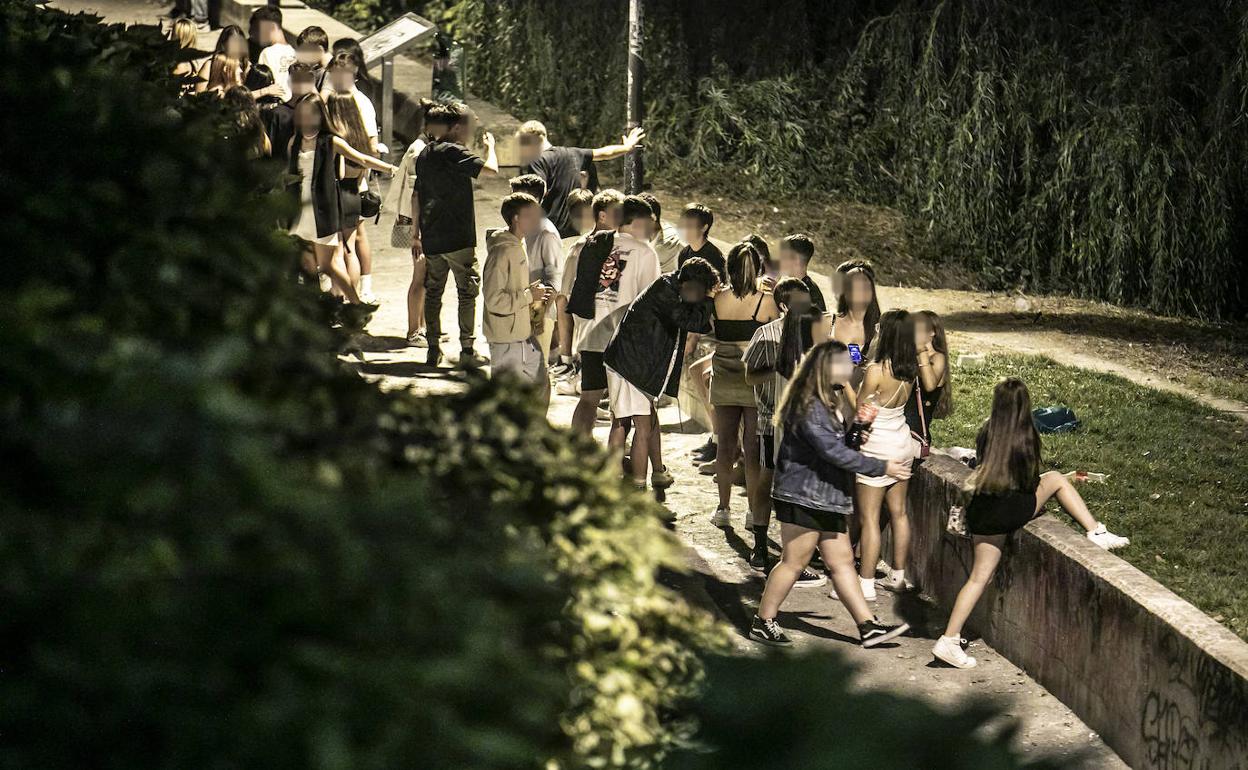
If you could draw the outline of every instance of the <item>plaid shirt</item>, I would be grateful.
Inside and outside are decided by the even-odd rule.
[[[783,322],[783,318],[774,320],[763,325],[755,331],[743,354],[742,359],[748,370],[774,370],[778,359]],[[777,397],[779,374],[774,374],[762,384],[755,385],[754,389],[758,418],[758,432],[762,435],[774,435],[773,419]]]

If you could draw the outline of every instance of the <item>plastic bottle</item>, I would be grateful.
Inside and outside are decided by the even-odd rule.
[[[1107,478],[1107,474],[1080,470],[1067,472],[1064,476],[1074,482],[1082,482],[1105,483]]]

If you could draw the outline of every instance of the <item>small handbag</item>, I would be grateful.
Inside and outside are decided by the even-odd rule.
[[[390,242],[392,247],[406,250],[410,250],[412,246],[413,224],[413,220],[409,217],[402,215],[397,215],[391,230]]]
[[[955,505],[950,508],[947,519],[946,525],[946,529],[949,533],[959,537],[969,537],[967,530],[967,526],[964,509],[962,506]]]

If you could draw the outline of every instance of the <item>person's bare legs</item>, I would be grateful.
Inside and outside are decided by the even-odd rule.
[[[856,485],[857,508],[860,520],[860,563],[859,574],[864,580],[874,578],[876,564],[879,559],[881,543],[881,534],[879,526],[879,516],[886,492],[886,488],[869,486],[860,483]]]
[[[855,571],[853,551],[847,533],[820,532],[819,548],[824,563],[831,575],[837,596],[858,625],[875,617],[863,594],[861,584]]]
[[[609,450],[623,450],[627,444],[627,440],[629,433],[632,428],[632,417],[618,418],[613,418],[610,429],[609,429],[607,446]]]
[[[711,425],[715,427],[715,409],[710,402],[709,393],[709,385],[711,374],[711,355],[689,364],[690,380],[695,399],[704,404]]]
[[[602,390],[582,391],[575,409],[571,424],[573,431],[586,436],[591,436],[596,419],[598,405],[606,391]]]
[[[647,482],[647,474],[651,443],[651,437],[655,431],[655,421],[653,413],[649,415],[641,415],[633,417],[633,436],[630,455],[634,485],[644,487]]]
[[[768,526],[772,509],[771,490],[774,477],[774,469],[766,468],[760,466],[756,486],[755,494],[751,501],[751,509],[753,516],[752,522],[754,526]]]
[[[891,567],[895,570],[905,570],[907,564],[911,535],[911,529],[907,509],[907,499],[908,481],[898,481],[886,489],[885,498],[890,515],[893,537],[893,560]],[[871,567],[874,576],[874,562]]]
[[[371,246],[365,226],[365,222],[362,218],[357,225],[355,233],[355,251],[358,257],[360,276],[371,276],[372,269]]]
[[[781,523],[782,552],[780,560],[769,573],[759,604],[758,616],[765,620],[774,620],[782,603],[791,591],[802,571],[809,563],[819,542],[820,532],[793,524]]]
[[[360,264],[356,246],[355,230],[352,230],[341,238],[343,245],[341,250],[345,263],[346,271],[351,281],[351,285],[358,290],[360,274]]]
[[[572,356],[572,344],[574,327],[572,315],[567,312],[567,298],[561,295],[555,297],[558,319],[557,333],[558,345],[559,355]]]
[[[1076,522],[1088,532],[1096,530],[1098,524],[1079,493],[1070,480],[1057,471],[1050,471],[1041,475],[1036,494],[1037,502],[1036,514],[1038,514],[1049,499],[1056,497],[1059,503]]]
[[[750,507],[750,513],[754,513],[753,503],[759,492],[760,463],[759,446],[757,432],[757,409],[750,407],[744,407],[742,411],[741,445],[744,461],[746,481],[747,503]]]
[[[718,447],[716,461],[716,477],[719,494],[719,509],[730,510],[731,497],[733,484],[733,470],[737,456],[738,431],[742,415],[743,409],[737,406],[721,406],[715,410],[714,421]]]
[[[411,281],[407,293],[407,337],[411,337],[424,327],[424,313],[426,262],[425,258],[423,254],[413,258],[413,268]]]
[[[308,276],[315,278],[319,278],[315,248],[310,244],[306,244],[301,252],[300,257],[300,265],[304,273]]]
[[[335,259],[335,255],[340,251],[337,246],[318,244],[313,244],[316,255],[317,265],[321,272],[327,274],[330,278],[332,285],[340,291],[350,302],[359,303],[359,297],[351,283],[348,275],[342,268],[339,261]]]
[[[657,411],[652,411],[652,429],[650,433],[649,446],[649,458],[652,471],[657,471],[664,470],[665,466],[662,456],[662,452],[661,431]]]
[[[956,597],[945,631],[945,636],[960,638],[963,627],[992,577],[1000,560],[1006,538],[1005,534],[991,536],[973,536],[973,562],[970,575]]]

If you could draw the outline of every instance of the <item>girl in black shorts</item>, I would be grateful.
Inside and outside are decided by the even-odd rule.
[[[1062,506],[1087,532],[1088,540],[1108,550],[1127,546],[1130,540],[1111,533],[1092,517],[1085,503],[1068,478],[1056,471],[1040,473],[1041,440],[1033,422],[1031,401],[1026,385],[1018,378],[1008,378],[995,387],[991,416],[980,430],[977,439],[978,466],[968,482],[973,497],[966,508],[967,529],[973,540],[974,556],[971,573],[956,599],[945,631],[932,650],[936,658],[959,668],[972,668],[978,663],[963,650],[962,628],[996,569],[1006,537],[1036,517],[1050,498],[1055,497]]]
[[[852,495],[856,473],[907,478],[910,473],[910,459],[881,460],[863,455],[846,445],[844,412],[849,408],[844,390],[854,368],[847,347],[841,342],[823,341],[809,350],[793,375],[776,409],[777,458],[772,494],[776,516],[781,523],[782,554],[780,562],[770,572],[749,637],[761,642],[779,645],[791,643],[776,621],[779,608],[818,547],[831,573],[837,596],[856,621],[863,647],[872,647],[909,630],[908,624],[885,625],[875,618],[863,595],[854,564],[854,557],[847,533],[847,518],[853,511]]]

